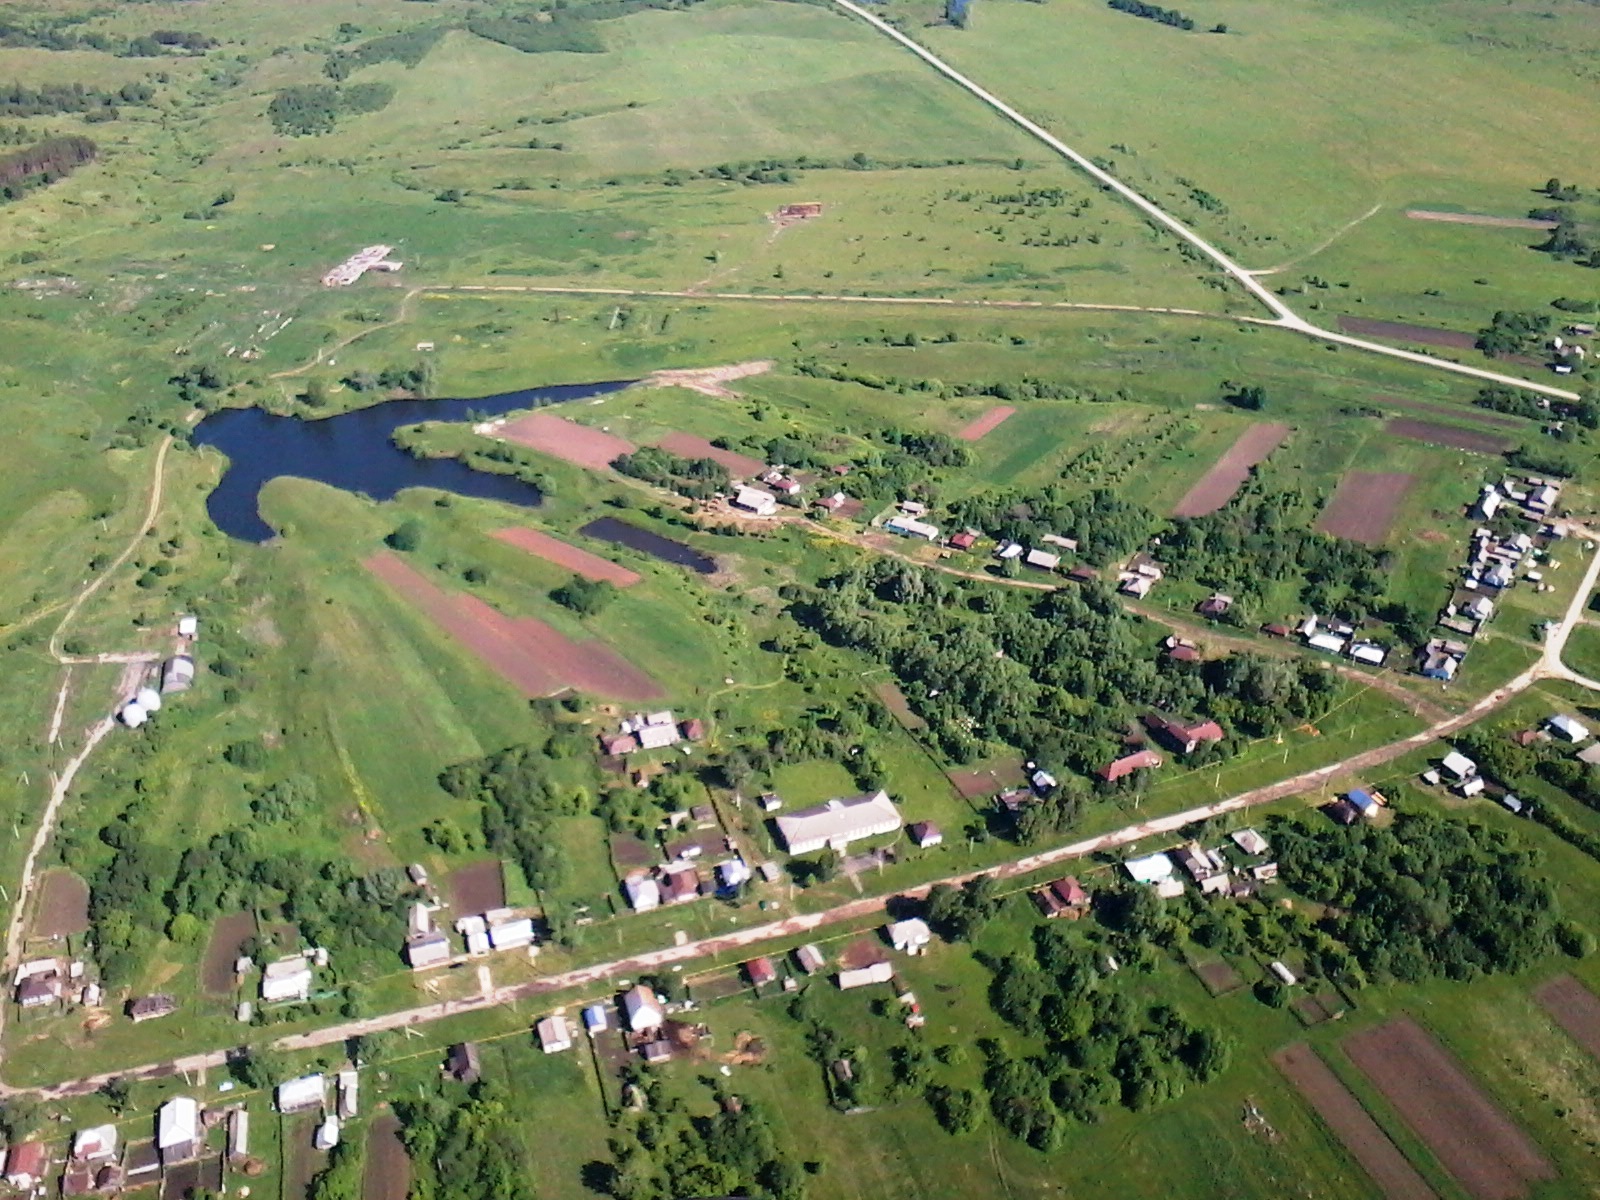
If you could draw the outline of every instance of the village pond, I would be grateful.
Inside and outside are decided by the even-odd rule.
[[[715,559],[694,549],[683,543],[610,517],[601,517],[583,526],[579,532],[588,537],[633,549],[663,561],[684,567],[703,575],[712,574],[716,569]]]
[[[610,393],[628,386],[631,380],[534,388],[474,399],[394,400],[320,419],[275,415],[259,409],[231,409],[210,414],[196,426],[192,439],[197,446],[216,448],[228,458],[228,466],[207,500],[207,511],[218,528],[233,538],[256,543],[267,541],[277,532],[259,515],[259,494],[264,484],[282,475],[306,478],[384,502],[407,488],[424,487],[526,507],[538,506],[542,498],[536,486],[514,477],[480,472],[452,458],[417,458],[397,446],[392,437],[398,429],[424,422],[444,422],[478,419]]]

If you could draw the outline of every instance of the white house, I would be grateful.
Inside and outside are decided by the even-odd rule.
[[[572,1045],[571,1033],[567,1022],[562,1015],[552,1015],[539,1021],[535,1027],[543,1053],[550,1054],[571,1050]]]
[[[936,541],[939,536],[939,529],[935,526],[908,516],[896,516],[885,522],[884,529],[903,536],[923,539],[929,541]]]
[[[932,935],[930,928],[925,921],[919,918],[911,918],[889,924],[886,929],[891,944],[896,951],[914,954],[921,952],[930,943]]]
[[[1230,836],[1237,846],[1245,853],[1253,856],[1267,854],[1270,848],[1269,843],[1259,832],[1252,828],[1248,828],[1234,832]]]
[[[737,491],[733,501],[734,505],[760,516],[771,516],[777,511],[777,500],[773,494],[760,489],[741,486]]]
[[[492,947],[497,950],[513,949],[531,945],[535,939],[532,918],[521,917],[489,925],[487,932]]]
[[[1375,644],[1366,642],[1359,642],[1351,645],[1348,651],[1350,657],[1354,660],[1367,665],[1382,666],[1386,658],[1387,651]]]
[[[339,1072],[337,1079],[339,1117],[347,1120],[357,1115],[359,1104],[359,1077],[356,1070],[347,1069]]]
[[[885,791],[881,790],[848,798],[831,799],[823,804],[778,816],[775,823],[789,853],[797,855],[810,853],[828,846],[841,853],[852,841],[897,831],[903,823],[900,813]]]
[[[1467,779],[1477,773],[1477,764],[1472,760],[1456,751],[1451,751],[1445,755],[1441,762],[1441,768],[1458,781]]]
[[[1054,570],[1058,568],[1060,563],[1060,555],[1036,549],[1028,550],[1024,560],[1028,565],[1047,570]]]
[[[439,930],[434,930],[408,940],[404,948],[406,961],[415,971],[437,965],[446,961],[451,957],[451,948],[448,938],[444,932]]]
[[[657,1028],[664,1022],[664,1013],[660,1003],[652,988],[644,985],[637,985],[623,995],[623,1009],[630,1029],[636,1032]]]
[[[1576,744],[1586,740],[1590,735],[1590,731],[1573,717],[1566,714],[1559,714],[1550,718],[1547,723],[1550,729],[1568,742]]]
[[[263,973],[261,985],[261,998],[264,1002],[303,1001],[308,999],[312,981],[312,970],[306,959],[298,955],[268,964]]]
[[[172,1098],[159,1107],[157,1117],[157,1149],[163,1163],[181,1162],[194,1157],[199,1147],[199,1104],[194,1098],[180,1096]]]
[[[659,907],[661,903],[660,887],[655,880],[642,872],[636,872],[624,878],[623,888],[631,907],[636,911],[648,911]]]
[[[843,991],[872,984],[885,983],[892,979],[894,971],[892,962],[884,961],[861,968],[840,970],[837,976],[838,987]]]
[[[292,1113],[320,1107],[324,1104],[326,1092],[324,1075],[312,1074],[287,1081],[277,1086],[275,1099],[280,1113]]]
[[[1325,632],[1312,633],[1307,639],[1307,645],[1314,649],[1328,653],[1337,654],[1342,653],[1346,644],[1345,639],[1334,634]]]
[[[591,1037],[607,1031],[609,1023],[605,1007],[600,1004],[594,1004],[585,1008],[582,1013],[582,1017],[586,1030]]]
[[[78,1131],[74,1137],[71,1151],[73,1159],[80,1161],[91,1161],[115,1157],[118,1144],[118,1133],[115,1125],[108,1124]]]
[[[1137,883],[1154,884],[1172,877],[1175,871],[1175,863],[1166,853],[1155,853],[1141,858],[1126,860],[1123,865],[1130,875]]]

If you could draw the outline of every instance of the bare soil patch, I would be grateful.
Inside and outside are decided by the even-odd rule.
[[[394,554],[385,552],[366,560],[367,568],[529,698],[552,695],[570,688],[600,696],[626,700],[649,700],[664,694],[651,677],[596,640],[576,642],[545,623],[531,617],[511,618],[473,596],[446,592]]]
[[[1244,980],[1231,964],[1221,959],[1217,959],[1192,965],[1191,969],[1212,996],[1220,996],[1234,991],[1244,986]]]
[[[1346,1052],[1444,1166],[1476,1200],[1517,1200],[1528,1195],[1531,1184],[1557,1177],[1554,1166],[1535,1143],[1485,1093],[1450,1053],[1416,1022],[1403,1016],[1346,1038],[1342,1044]]]
[[[540,531],[524,526],[514,526],[495,531],[493,537],[590,580],[611,583],[618,587],[628,587],[639,581],[640,575],[620,565]]]
[[[927,722],[912,710],[902,690],[893,682],[886,682],[875,686],[874,692],[890,711],[900,725],[908,730],[919,731],[927,727]]]
[[[1592,1056],[1600,1061],[1600,998],[1570,975],[1562,975],[1540,986],[1533,994],[1535,1000],[1559,1026]]]
[[[1547,231],[1555,228],[1555,222],[1533,218],[1504,217],[1480,214],[1411,209],[1404,213],[1410,219],[1454,224]]]
[[[302,1114],[283,1120],[282,1133],[287,1148],[282,1191],[283,1200],[305,1200],[311,1180],[326,1165],[327,1155],[315,1149],[313,1142],[313,1132],[318,1121],[314,1114]]]
[[[206,991],[213,994],[228,994],[234,989],[236,979],[234,965],[240,955],[244,943],[256,934],[256,923],[253,915],[247,911],[223,916],[215,922],[202,965],[202,982]]]
[[[610,851],[613,864],[619,872],[650,867],[658,861],[660,856],[649,842],[633,834],[613,834],[609,841]]]
[[[638,449],[633,443],[600,429],[579,424],[545,411],[537,411],[505,423],[492,426],[493,433],[501,438],[592,470],[606,470],[615,459]]]
[[[1503,453],[1515,444],[1514,440],[1479,430],[1471,430],[1430,422],[1405,418],[1394,418],[1385,423],[1385,431],[1392,435],[1432,444],[1478,453],[1494,455]]]
[[[89,889],[87,883],[75,873],[66,869],[52,869],[43,875],[40,884],[38,904],[33,917],[32,936],[42,938],[55,938],[72,936],[85,932],[89,927]]]
[[[393,1113],[385,1113],[375,1120],[368,1134],[362,1185],[362,1200],[406,1200],[410,1181],[409,1159],[399,1137],[400,1123]]]
[[[961,429],[957,435],[961,441],[976,442],[991,432],[1017,411],[1013,406],[1000,405],[993,407]]]
[[[1225,505],[1248,478],[1251,470],[1270,455],[1286,439],[1292,427],[1279,423],[1255,423],[1244,431],[1233,444],[1175,506],[1171,514],[1176,517],[1199,517],[1215,512]]]
[[[679,432],[672,432],[659,439],[657,446],[681,457],[692,459],[709,459],[722,465],[736,478],[755,479],[765,471],[765,464],[751,457],[715,446],[708,440],[695,435]]]
[[[448,876],[446,885],[454,911],[460,915],[473,915],[505,906],[505,891],[502,865],[500,859],[488,859],[466,865],[455,870]]]
[[[962,771],[949,771],[946,776],[962,797],[968,800],[991,797],[1006,789],[1025,785],[1027,780],[1020,763],[1010,760],[997,760]]]
[[[773,360],[754,360],[741,363],[702,368],[663,370],[652,373],[638,386],[651,387],[680,387],[717,398],[736,399],[740,393],[727,386],[731,382],[769,372],[774,366]]]
[[[1389,1200],[1433,1200],[1433,1191],[1361,1104],[1307,1044],[1299,1043],[1283,1048],[1272,1056],[1275,1065]]]
[[[1341,331],[1355,336],[1384,339],[1459,350],[1473,350],[1476,340],[1474,334],[1406,323],[1345,316],[1339,316],[1338,321]]]
[[[1381,473],[1351,471],[1341,478],[1332,498],[1317,521],[1316,528],[1321,532],[1371,545],[1381,544],[1387,536],[1404,500],[1415,481],[1415,476],[1407,473]]]
[[[1292,1007],[1303,1023],[1309,1026],[1319,1024],[1342,1016],[1347,1007],[1342,999],[1336,992],[1326,991],[1313,995],[1305,995],[1293,1002]]]
[[[838,968],[846,970],[857,970],[888,960],[890,956],[885,945],[877,938],[870,936],[863,936],[854,940],[841,951],[837,958]]]
[[[1517,430],[1525,429],[1529,423],[1525,419],[1475,408],[1466,408],[1385,395],[1373,397],[1377,403],[1385,407],[1429,414],[1480,424]]]

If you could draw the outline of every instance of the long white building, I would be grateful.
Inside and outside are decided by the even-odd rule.
[[[790,854],[806,854],[828,847],[841,852],[853,841],[896,831],[904,824],[901,815],[885,791],[881,790],[849,798],[834,798],[820,805],[776,817],[776,825]]]

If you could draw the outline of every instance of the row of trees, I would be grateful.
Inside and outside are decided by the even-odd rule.
[[[114,116],[117,104],[141,105],[149,102],[154,93],[153,87],[142,83],[130,83],[115,91],[107,91],[77,83],[66,84],[48,83],[33,87],[13,83],[0,87],[0,116],[26,117],[67,113],[89,114],[110,111]]]
[[[72,28],[69,19],[26,25],[11,21],[0,21],[0,46],[37,48],[57,51],[95,50],[123,57],[159,57],[174,49],[194,53],[201,53],[219,44],[216,40],[198,32],[160,29],[126,38],[98,31],[83,31]]]
[[[346,86],[328,84],[293,85],[279,90],[267,106],[267,116],[277,133],[293,136],[317,135],[331,132],[340,118],[379,111],[388,105],[395,95],[393,86],[383,83],[365,83]]]
[[[1540,421],[1552,416],[1575,421],[1584,428],[1592,430],[1600,427],[1600,396],[1591,393],[1574,402],[1544,399],[1522,390],[1499,386],[1490,386],[1480,390],[1474,402],[1478,407]]]
[[[1108,0],[1108,6],[1112,9],[1186,31],[1191,31],[1197,27],[1194,20],[1175,9],[1169,9],[1140,0]]]
[[[724,465],[708,458],[686,458],[656,447],[644,447],[631,453],[622,455],[613,462],[613,467],[623,474],[694,499],[705,500],[727,491],[731,482],[730,473]]]

